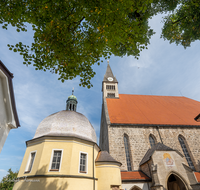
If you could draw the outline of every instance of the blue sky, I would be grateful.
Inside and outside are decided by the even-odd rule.
[[[0,154],[0,180],[7,174],[7,170],[11,167],[13,171],[19,170],[26,148],[25,141],[32,139],[39,124],[44,118],[51,114],[65,109],[67,99],[74,87],[75,91],[74,93],[78,99],[78,106],[77,111],[83,114],[89,119],[96,131],[97,137],[99,137],[102,97],[101,87],[103,78],[106,71],[107,62],[106,60],[99,66],[93,67],[96,72],[96,76],[92,80],[94,87],[90,89],[79,87],[79,78],[62,83],[57,80],[58,76],[49,72],[37,71],[31,66],[27,66],[23,65],[23,59],[19,54],[8,50],[7,44],[14,44],[21,41],[28,44],[32,43],[32,37],[33,33],[30,27],[28,31],[19,33],[12,27],[7,30],[0,29],[0,59],[14,75],[13,81],[16,104],[21,127],[11,130]],[[111,56],[110,63],[113,72],[119,83],[119,94],[126,94],[162,95],[171,96],[184,96],[195,100],[200,101],[200,90],[199,86],[200,76],[200,56],[199,51],[200,41],[192,43],[191,47],[185,50],[182,46],[177,46],[161,39],[160,36],[162,26],[161,19],[161,14],[151,19],[150,24],[156,33],[152,38],[148,50],[144,50],[138,60],[131,56],[122,58]]]

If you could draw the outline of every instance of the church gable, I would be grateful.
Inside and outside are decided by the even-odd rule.
[[[195,175],[192,169],[186,165],[186,161],[183,156],[179,152],[168,147],[160,143],[148,150],[146,154],[141,162],[140,167],[141,170],[152,178],[152,187],[161,186],[165,186],[167,180],[167,186],[173,186],[174,183],[177,183],[181,188],[181,185],[187,187],[191,184],[199,187],[197,178],[198,174],[198,172],[196,176]]]
[[[161,143],[157,143],[157,144],[147,151],[147,152],[143,158],[140,163],[140,165],[142,165],[150,160],[152,156],[155,151],[176,151],[171,148]]]

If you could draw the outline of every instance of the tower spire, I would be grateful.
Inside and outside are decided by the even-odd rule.
[[[109,59],[107,62],[108,63],[107,66],[106,72],[104,76],[102,84],[103,98],[106,97],[113,98],[117,98],[119,97],[118,90],[118,82],[115,76],[114,76],[109,63]]]
[[[67,101],[66,102],[66,110],[72,111],[76,111],[77,106],[78,102],[76,96],[74,96],[74,87],[72,90],[72,95],[69,96]]]
[[[113,74],[113,73],[109,64],[109,60],[107,61],[108,65],[107,63],[107,68],[106,72],[104,76],[103,82],[118,82],[116,78]]]

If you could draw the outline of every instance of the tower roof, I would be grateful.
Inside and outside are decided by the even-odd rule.
[[[76,111],[77,105],[78,103],[77,98],[73,93],[74,93],[74,89],[73,87],[72,94],[72,95],[69,96],[66,102],[67,103],[66,108],[66,110]]]
[[[108,63],[106,72],[104,76],[103,82],[118,82],[116,78],[116,76],[115,78],[113,74],[110,66],[109,63]],[[111,81],[108,80],[109,76],[110,77],[114,79]]]
[[[100,151],[98,154],[96,159],[95,162],[115,162],[120,164],[121,166],[121,163],[117,161],[106,151]]]
[[[72,94],[72,95],[69,96],[67,101],[68,101],[72,99],[77,101],[77,97]]]

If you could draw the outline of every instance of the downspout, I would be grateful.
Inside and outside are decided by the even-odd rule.
[[[93,146],[93,190],[95,190],[95,182],[94,169],[94,163],[95,165],[94,158],[94,143]]]
[[[162,145],[163,143],[160,133],[159,128],[159,126],[157,126],[157,129]]]

